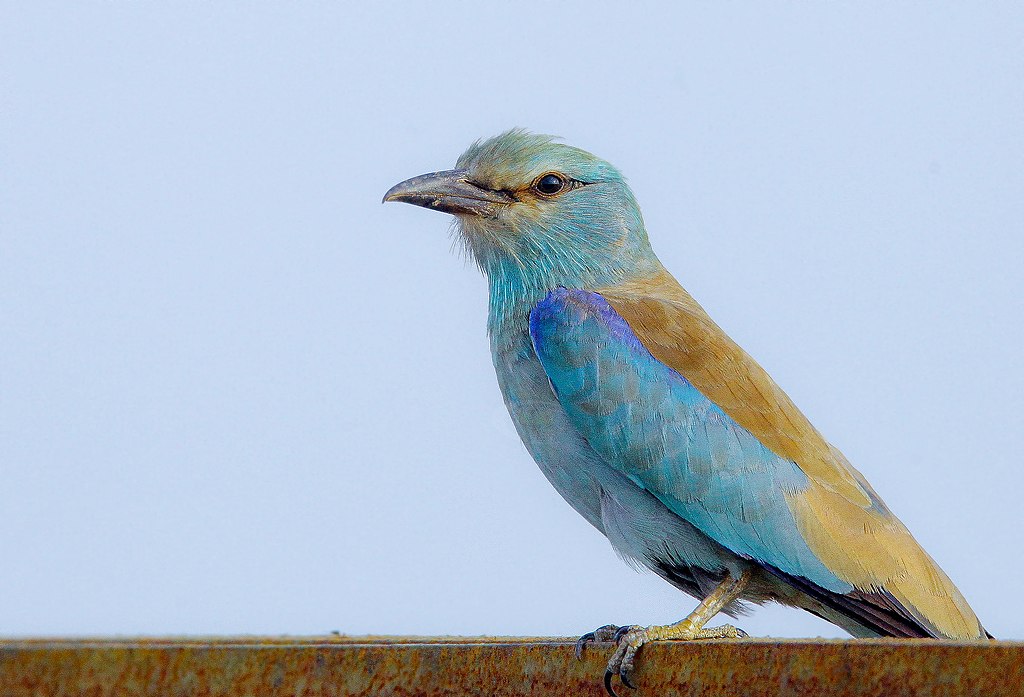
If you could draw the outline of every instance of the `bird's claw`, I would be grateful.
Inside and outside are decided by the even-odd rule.
[[[623,630],[628,630],[630,627],[620,627],[612,624],[608,624],[598,628],[579,637],[575,645],[575,655],[577,660],[581,660],[584,649],[590,643],[605,642],[613,642],[617,643]]]
[[[618,697],[612,686],[612,677],[617,674],[622,684],[631,689],[635,689],[635,685],[631,681],[630,677],[634,667],[635,657],[638,651],[647,640],[645,628],[638,625],[618,627],[613,637],[616,644],[616,648],[608,663],[604,677],[604,686],[611,697]]]

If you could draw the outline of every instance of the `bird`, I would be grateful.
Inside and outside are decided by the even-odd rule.
[[[621,172],[607,161],[552,137],[515,129],[473,143],[457,160],[455,168],[414,177],[392,187],[383,198],[453,214],[457,239],[486,277],[489,295],[487,328],[498,384],[516,430],[543,474],[566,501],[609,541],[620,557],[652,572],[701,602],[681,621],[664,625],[606,625],[579,638],[577,657],[591,641],[615,642],[604,676],[605,689],[614,697],[613,676],[629,688],[639,649],[654,640],[741,639],[746,633],[732,625],[706,626],[719,611],[734,617],[769,600],[806,610],[858,637],[930,637],[963,640],[991,638],[962,594],[847,458],[829,443],[760,365],[735,343],[665,268],[652,249],[637,200]]]

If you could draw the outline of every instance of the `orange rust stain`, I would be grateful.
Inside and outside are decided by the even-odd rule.
[[[50,695],[193,695],[200,697],[299,695],[306,697],[438,695],[604,695],[601,680],[610,645],[589,646],[581,662],[574,659],[572,640],[555,639],[370,637],[248,638],[231,639],[63,640],[0,640],[0,691],[6,697]],[[720,696],[882,695],[896,697],[935,695],[1024,695],[1024,644],[1012,642],[957,642],[926,640],[750,640],[739,641],[655,642],[643,648],[635,675],[639,696],[657,694]]]

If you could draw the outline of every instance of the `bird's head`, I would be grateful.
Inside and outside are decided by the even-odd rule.
[[[615,167],[585,151],[556,142],[551,137],[514,130],[474,144],[458,158],[456,169],[417,176],[391,188],[383,201],[402,201],[455,215],[457,233],[477,263],[490,279],[492,292],[521,292],[532,295],[557,286],[590,287],[606,285],[647,272],[658,263],[651,251],[638,206],[621,173]]]

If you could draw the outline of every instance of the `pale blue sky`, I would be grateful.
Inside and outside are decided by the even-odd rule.
[[[451,253],[447,217],[409,206],[379,205],[384,190],[405,177],[448,167],[471,141],[516,126],[558,135],[615,163],[629,176],[662,260],[861,470],[956,582],[994,635],[1024,639],[1024,608],[1019,604],[1024,370],[1021,357],[1024,229],[1024,7],[1017,3],[693,3],[667,8],[582,3],[402,5],[398,3],[6,3],[0,10],[0,634],[360,633],[577,634],[607,622],[667,622],[687,614],[695,602],[654,577],[634,573],[551,489],[517,440],[495,385],[484,332],[485,286],[475,269]],[[753,635],[842,635],[805,612],[762,609],[739,623]]]

